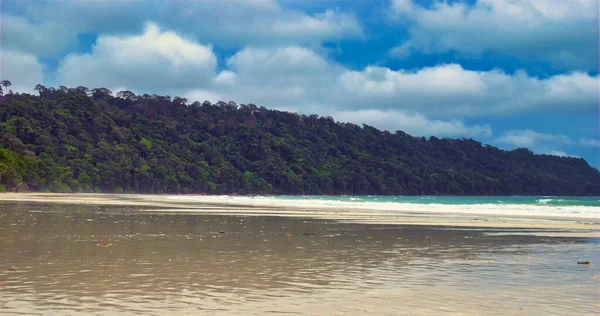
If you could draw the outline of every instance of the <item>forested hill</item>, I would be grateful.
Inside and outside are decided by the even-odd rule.
[[[600,171],[590,167],[583,159],[532,154],[528,149],[505,151],[468,139],[416,138],[399,131],[392,133],[371,127],[335,122],[331,117],[307,116],[267,109],[250,104],[237,106],[234,102],[212,104],[208,102],[187,104],[187,100],[153,95],[138,96],[128,91],[118,92],[114,98],[108,89],[66,88],[48,88],[38,85],[39,96],[9,93],[0,98],[0,190],[19,191],[167,193],[251,194],[460,195],[600,195]]]

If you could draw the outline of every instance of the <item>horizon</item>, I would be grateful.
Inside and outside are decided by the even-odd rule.
[[[194,101],[251,103],[271,109],[333,117],[336,121],[370,125],[380,130],[401,131],[416,137],[468,138],[506,150],[526,147],[534,153],[582,158],[592,167],[600,169],[598,58],[598,2],[582,0],[573,2],[553,1],[544,4],[533,0],[516,2],[470,1],[314,1],[232,1],[141,2],[22,1],[4,0],[1,4],[1,80],[11,80],[15,92],[34,94],[34,85],[104,87],[114,91],[129,90],[139,95],[147,94],[176,95]]]

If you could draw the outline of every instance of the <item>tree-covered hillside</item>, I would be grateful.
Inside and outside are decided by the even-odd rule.
[[[474,195],[600,195],[600,171],[590,167],[583,159],[532,154],[528,149],[505,151],[468,139],[415,138],[400,131],[393,133],[379,130],[369,126],[335,122],[331,117],[307,116],[267,109],[250,104],[196,102],[188,105],[186,99],[152,95],[137,96],[129,91],[118,92],[115,97],[105,88],[89,90],[85,87],[53,89],[38,85],[39,96],[9,93],[0,98],[0,190],[19,191],[86,192],[287,194],[342,194],[419,195],[423,194]]]

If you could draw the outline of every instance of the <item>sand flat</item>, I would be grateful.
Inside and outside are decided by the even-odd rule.
[[[595,264],[583,265],[577,262],[597,262],[599,240],[592,238],[537,237],[530,234],[550,231],[542,228],[440,227],[441,219],[423,219],[421,215],[409,214],[402,218],[385,217],[381,218],[344,214],[344,220],[323,220],[336,212],[322,211],[323,217],[292,210],[257,208],[203,206],[197,209],[25,202],[0,202],[0,243],[3,252],[0,262],[1,315],[43,314],[98,315],[171,314],[244,315],[293,313],[307,315],[589,315],[597,312],[599,266]],[[416,225],[364,225],[378,221],[393,223],[408,222]],[[455,216],[456,223],[470,221],[467,217]],[[282,216],[262,216],[279,212]],[[557,233],[569,230],[555,229]]]
[[[558,236],[600,237],[599,219],[596,217],[597,207],[579,207],[586,210],[582,217],[572,216],[577,207],[570,207],[570,213],[560,212],[565,207],[553,207],[552,213],[547,206],[493,205],[444,205],[395,203],[383,205],[375,203],[364,204],[360,203],[317,203],[310,201],[244,197],[225,196],[179,195],[100,194],[14,193],[0,194],[0,201],[55,203],[82,205],[100,205],[149,207],[143,212],[168,212],[241,215],[250,216],[275,216],[317,218],[364,224],[414,225],[435,226],[511,228],[533,228],[562,231],[548,231],[547,234]],[[538,232],[539,236],[545,232]]]

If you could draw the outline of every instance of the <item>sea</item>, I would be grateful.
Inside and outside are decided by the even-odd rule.
[[[367,203],[375,202],[380,203],[397,203],[430,204],[461,205],[489,204],[508,205],[514,204],[517,205],[537,205],[560,206],[600,206],[600,196],[499,196],[379,196],[375,195],[363,196],[297,196],[281,195],[272,197],[273,199],[290,200],[325,201]],[[270,198],[268,197],[255,197],[258,199]]]
[[[142,200],[156,199],[188,204],[209,202],[269,207],[298,208],[321,210],[335,210],[341,212],[377,212],[391,215],[411,213],[452,214],[502,216],[528,216],[542,218],[565,218],[591,220],[600,220],[600,197],[596,196],[579,197],[567,196],[374,196],[289,196],[285,195],[273,196],[232,196],[228,195],[218,196],[173,195],[168,196],[135,196]]]

